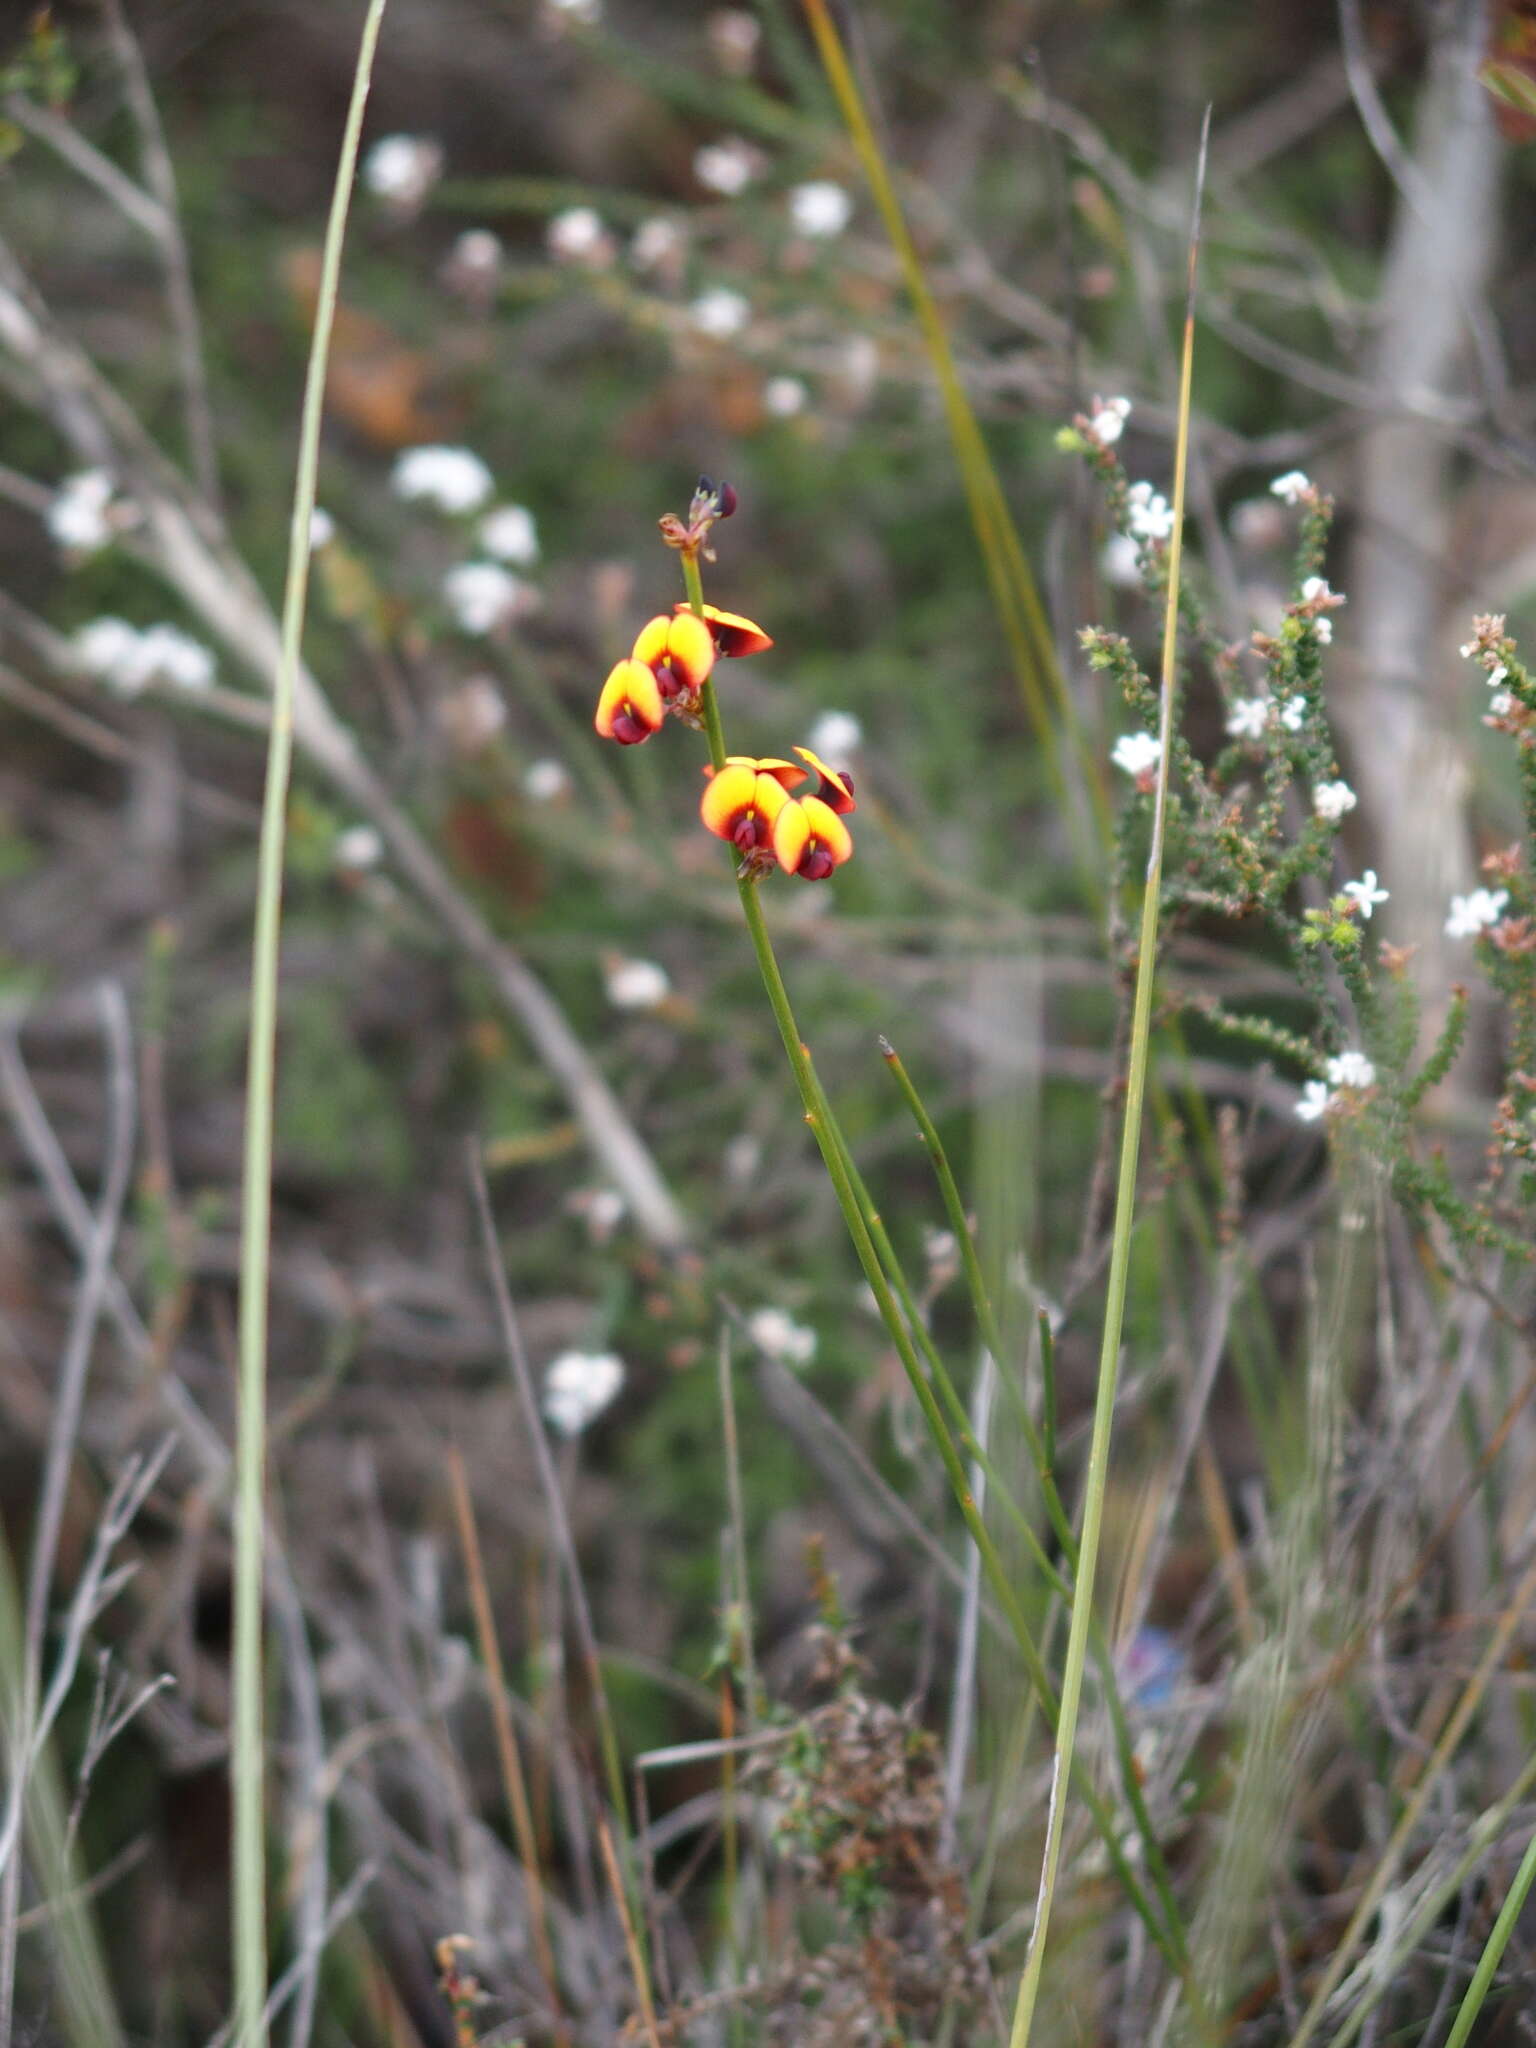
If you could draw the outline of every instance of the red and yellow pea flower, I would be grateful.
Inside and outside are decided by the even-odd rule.
[[[690,613],[675,617],[659,616],[649,621],[637,637],[630,657],[615,664],[603,687],[594,721],[597,732],[622,744],[639,744],[661,728],[667,707],[675,705],[680,712],[696,711],[699,692],[714,666],[717,651],[709,628]]]
[[[741,658],[767,650],[774,644],[771,636],[749,619],[705,603],[703,607],[704,620],[712,635],[714,647],[720,655],[729,658]],[[690,614],[691,608],[686,601],[680,601],[673,608],[678,615]]]
[[[849,778],[831,769],[808,749],[797,747],[793,750],[818,775],[818,791],[802,796],[791,793],[808,779],[807,769],[780,758],[729,757],[720,771],[712,772],[699,809],[705,828],[738,848],[746,871],[762,875],[776,864],[806,880],[826,879],[853,854],[851,835],[842,818],[856,807]]]
[[[853,855],[853,842],[844,817],[856,808],[850,777],[831,768],[808,748],[796,746],[793,751],[819,778],[816,792],[805,795],[787,795],[774,814],[771,831],[772,850],[779,865],[787,872],[808,880],[826,879]]]
[[[652,668],[663,699],[669,703],[678,700],[693,704],[716,661],[716,646],[709,627],[686,609],[673,617],[661,615],[650,620],[641,630],[632,648],[632,658]]]
[[[631,657],[614,664],[601,692],[594,720],[597,734],[625,745],[640,744],[661,728],[666,711],[657,678],[650,666]]]
[[[700,804],[700,818],[709,831],[733,845],[742,856],[745,869],[756,874],[773,867],[772,832],[777,815],[790,800],[789,790],[806,779],[806,771],[793,762],[771,757],[729,756],[721,770],[704,769],[709,779]]]

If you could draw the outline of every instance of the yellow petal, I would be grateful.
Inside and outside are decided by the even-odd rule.
[[[716,656],[715,642],[708,626],[689,611],[678,615],[670,623],[665,642],[665,660],[688,691],[697,692],[712,670]]]
[[[766,826],[770,828],[785,805],[793,801],[782,781],[769,772],[769,764],[760,762],[754,795],[754,807]],[[782,768],[788,764],[776,764]]]
[[[818,797],[787,798],[774,821],[772,839],[775,855],[786,872],[802,875],[809,879],[823,879],[850,857],[853,850],[851,836],[841,817]]]
[[[673,621],[664,614],[650,619],[637,636],[632,651],[632,659],[653,667],[666,657],[667,637]]]
[[[743,760],[728,764],[714,775],[706,786],[700,805],[701,820],[709,831],[727,840],[732,839],[741,819],[752,810],[758,781],[754,766]]]
[[[720,653],[728,657],[739,658],[766,650],[774,644],[770,636],[751,620],[705,603],[704,615]],[[680,603],[676,608],[680,613],[689,608]]]
[[[648,738],[662,726],[664,714],[661,696],[653,671],[644,664],[631,658],[614,664],[602,689],[594,720],[598,735],[615,739],[622,744],[635,744]]]
[[[836,812],[850,812],[856,808],[851,781],[845,774],[832,768],[809,748],[797,746],[792,750],[822,778],[821,798]]]
[[[806,815],[812,841],[828,853],[834,866],[840,866],[853,855],[852,836],[842,816],[820,798],[812,796],[799,800],[800,807]]]
[[[756,766],[759,774],[772,780],[786,790],[791,790],[807,779],[805,771],[794,763],[776,757],[764,757],[757,761]]]
[[[781,867],[788,873],[796,872],[810,843],[811,829],[802,802],[787,798],[772,823],[772,844],[774,853]]]

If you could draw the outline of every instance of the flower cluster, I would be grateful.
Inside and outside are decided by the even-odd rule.
[[[476,528],[480,557],[455,564],[443,576],[441,588],[445,605],[459,631],[476,638],[495,634],[539,607],[539,591],[507,565],[528,569],[538,562],[540,550],[536,522],[527,507],[509,501],[484,510],[495,491],[495,480],[487,464],[469,448],[420,444],[404,451],[395,462],[391,483],[394,496],[460,520],[481,512]]]
[[[560,1436],[570,1439],[580,1435],[604,1413],[621,1391],[627,1374],[623,1361],[613,1353],[588,1353],[572,1350],[558,1355],[546,1369],[542,1405],[547,1422]]]
[[[1463,659],[1474,661],[1483,669],[1486,685],[1492,692],[1484,724],[1516,737],[1525,745],[1536,728],[1536,681],[1520,661],[1514,640],[1507,634],[1505,618],[1499,614],[1483,614],[1473,619],[1473,638],[1459,648]]]
[[[1272,494],[1289,506],[1294,507],[1316,498],[1315,487],[1305,473],[1299,470],[1293,470],[1275,478],[1269,487]]]
[[[739,878],[754,881],[776,867],[806,880],[826,879],[852,856],[853,844],[845,817],[856,808],[850,775],[831,766],[809,747],[794,747],[798,760],[722,754],[717,716],[706,707],[706,693],[719,658],[743,658],[772,647],[772,638],[751,620],[701,601],[696,568],[713,526],[737,509],[734,489],[701,477],[685,520],[669,514],[660,521],[663,540],[685,559],[693,602],[677,602],[672,613],[655,616],[639,631],[629,655],[613,665],[601,690],[593,722],[599,735],[626,746],[641,744],[660,731],[669,713],[693,728],[710,730],[714,755],[700,807],[702,824],[739,853]],[[839,743],[852,748],[860,737],[856,722],[843,713],[819,722]]]
[[[135,517],[133,508],[116,501],[114,479],[105,470],[95,469],[74,474],[62,482],[43,516],[49,532],[56,544],[74,559],[83,559],[108,545],[119,529]]]
[[[1316,640],[1323,645],[1331,644],[1333,636],[1333,625],[1328,613],[1347,601],[1343,596],[1332,591],[1326,579],[1313,574],[1304,580],[1301,587],[1300,602],[1294,609],[1296,616],[1310,626]]]
[[[1330,1059],[1326,1065],[1327,1081],[1313,1079],[1306,1083],[1295,1109],[1296,1118],[1304,1122],[1317,1121],[1329,1110],[1351,1095],[1359,1096],[1376,1084],[1375,1066],[1365,1054],[1352,1050]]]
[[[363,161],[361,175],[364,186],[390,210],[407,220],[417,214],[444,170],[444,148],[435,138],[392,133],[375,141]]]
[[[1509,891],[1504,889],[1494,891],[1480,887],[1467,894],[1453,896],[1445,929],[1447,936],[1458,939],[1477,938],[1500,922],[1509,899]]]
[[[153,682],[194,693],[210,688],[215,676],[215,658],[205,646],[171,624],[157,624],[142,630],[115,616],[102,616],[82,627],[74,639],[74,653],[80,669],[126,699],[139,696]]]
[[[1293,1114],[1383,1165],[1395,1197],[1430,1230],[1425,1241],[1469,1257],[1492,1249],[1524,1263],[1536,1256],[1536,858],[1536,676],[1500,614],[1477,615],[1461,651],[1489,689],[1483,724],[1512,741],[1526,840],[1485,854],[1480,885],[1450,899],[1445,935],[1465,943],[1500,1008],[1505,1085],[1490,1125],[1483,1177],[1462,1188],[1438,1150],[1426,1151],[1413,1115],[1445,1080],[1466,1044],[1471,991],[1452,981],[1429,1045],[1420,1044],[1424,997],[1407,970],[1416,948],[1379,939],[1377,912],[1393,900],[1374,868],[1340,871],[1341,837],[1361,803],[1342,770],[1328,713],[1325,670],[1336,613],[1347,600],[1326,579],[1334,501],[1299,469],[1273,478],[1267,499],[1250,501],[1257,546],[1273,547],[1285,530],[1275,500],[1296,513],[1293,582],[1278,625],[1230,640],[1189,575],[1179,583],[1182,659],[1174,715],[1160,743],[1161,698],[1127,634],[1089,626],[1079,636],[1089,669],[1114,681],[1138,729],[1111,740],[1110,760],[1145,799],[1167,775],[1158,944],[1163,949],[1195,919],[1255,920],[1287,951],[1298,991],[1313,1015],[1307,1031],[1201,991],[1172,999],[1226,1039],[1299,1072]],[[1083,456],[1103,488],[1113,531],[1103,556],[1106,581],[1166,595],[1172,513],[1151,483],[1133,482],[1119,456],[1126,416],[1120,401],[1098,399],[1057,435],[1058,446]],[[1112,889],[1129,903],[1140,888],[1148,806],[1133,800],[1115,809]],[[1199,663],[1209,672],[1226,741],[1211,758],[1195,750],[1182,715]]]
[[[852,856],[852,839],[844,817],[855,808],[850,779],[829,767],[807,747],[792,749],[819,779],[814,793],[792,794],[809,779],[807,769],[779,758],[728,757],[720,771],[707,770],[710,779],[699,808],[705,828],[734,846],[742,857],[742,873],[754,876],[776,865],[806,880],[825,879]]]

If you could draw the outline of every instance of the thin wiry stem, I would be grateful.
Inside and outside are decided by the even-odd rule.
[[[1058,1491],[1045,1445],[1016,1385],[980,1263],[972,1228],[937,1127],[895,1048],[884,1038],[879,1042],[883,1058],[911,1112],[930,1157],[960,1255],[982,1342],[996,1365],[1004,1390],[1018,1396],[1014,1408],[1039,1479],[1052,1525],[1068,1559],[1076,1568],[1076,1539]]]
[[[504,1792],[524,1870],[536,1958],[553,2013],[560,2014],[558,1978],[549,1933],[547,1903],[527,1783],[513,1725],[504,1670],[463,1457],[455,1445],[448,1452],[448,1471],[455,1516],[490,1704]],[[555,2033],[557,2044],[567,2043],[570,2037],[562,2019],[556,2018]]]
[[[206,502],[217,509],[219,498],[217,447],[206,377],[206,360],[188,250],[183,230],[174,166],[140,48],[119,0],[101,0],[125,87],[125,97],[137,130],[142,176],[160,206],[160,227],[157,237],[165,273],[166,300],[174,333],[191,473]]]
[[[136,1107],[131,1036],[126,1003],[120,986],[107,982],[97,995],[108,1060],[107,1136],[101,1199],[77,1287],[59,1373],[26,1586],[20,1703],[13,1720],[14,1742],[0,1884],[0,2042],[13,2038],[17,1920],[20,1896],[22,1818],[38,1721],[47,1617],[68,1486],[92,1351],[112,1272],[113,1254],[131,1173]]]
[[[364,23],[323,252],[321,279],[305,387],[278,666],[273,686],[272,715],[259,852],[243,1173],[239,1322],[239,1403],[235,1465],[234,1620],[232,1700],[234,2018],[239,2048],[265,2048],[267,2033],[262,1647],[266,1370],[278,964],[287,799],[293,747],[294,707],[305,612],[324,388],[345,229],[374,54],[386,0],[371,0]]]
[[[1511,1639],[1536,1598],[1536,1561],[1532,1560],[1505,1608],[1484,1653],[1456,1704],[1351,1916],[1336,1945],[1289,2048],[1303,2048],[1312,2039],[1366,1929],[1390,1887],[1408,1843],[1420,1821],[1432,1791],[1439,1782],[1507,1652]]]
[[[598,1734],[605,1779],[616,1825],[622,1830],[623,1859],[615,1864],[623,1879],[617,1905],[632,1926],[634,1878],[621,1757],[615,1725],[603,1676],[597,1637],[564,1496],[545,1429],[533,1374],[504,1268],[479,1148],[471,1145],[468,1155],[468,1176],[504,1348],[528,1430],[560,1570],[566,1586]],[[642,1968],[636,1987],[649,1997],[649,1983],[644,1977],[644,1952],[636,1946]]]
[[[1195,216],[1190,239],[1173,506],[1161,672],[1160,747],[1143,901],[1110,1270],[1070,1628],[1064,1666],[1050,1806],[1035,1920],[1014,2013],[1009,2048],[1025,2048],[1031,2034],[1057,1881],[1091,1623],[1094,1578],[1104,1516],[1108,1461],[1129,1270],[1143,1107],[1146,1089],[1174,709],[1182,540],[1186,490],[1200,204],[1209,131],[1207,111],[1196,178]]]

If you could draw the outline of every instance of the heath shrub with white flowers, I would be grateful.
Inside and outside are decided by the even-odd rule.
[[[1278,625],[1234,646],[1217,634],[1187,579],[1178,597],[1189,649],[1202,663],[1229,744],[1205,755],[1187,737],[1197,690],[1192,672],[1182,684],[1172,750],[1160,934],[1165,949],[1213,919],[1248,927],[1284,953],[1310,1022],[1305,1029],[1204,993],[1170,999],[1231,1041],[1246,1041],[1298,1082],[1295,1117],[1328,1130],[1349,1125],[1351,1148],[1375,1155],[1408,1208],[1436,1218],[1460,1253],[1496,1245],[1521,1262],[1536,1258],[1536,711],[1536,689],[1501,616],[1479,616],[1461,653],[1495,694],[1467,710],[1512,743],[1528,821],[1526,838],[1483,861],[1490,884],[1453,897],[1445,932],[1471,942],[1476,963],[1502,1007],[1501,1052],[1507,1076],[1490,1131],[1484,1175],[1458,1184],[1439,1148],[1420,1133],[1412,1113],[1449,1073],[1467,1031],[1468,991],[1459,985],[1446,993],[1441,1030],[1430,1045],[1417,1042],[1422,996],[1412,982],[1413,934],[1373,942],[1368,928],[1392,893],[1371,866],[1352,877],[1342,835],[1357,824],[1358,796],[1343,774],[1328,713],[1325,662],[1344,597],[1323,574],[1334,505],[1301,470],[1274,478],[1270,492],[1297,515],[1292,594]],[[1090,627],[1080,637],[1090,674],[1111,682],[1142,728],[1115,741],[1109,759],[1133,778],[1138,795],[1118,812],[1115,895],[1133,898],[1160,751],[1158,693],[1126,636]],[[1150,483],[1129,481],[1117,455],[1130,411],[1115,400],[1077,418],[1058,441],[1084,455],[1103,487],[1112,522],[1136,555],[1140,585],[1153,597],[1167,584],[1165,499]]]

